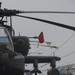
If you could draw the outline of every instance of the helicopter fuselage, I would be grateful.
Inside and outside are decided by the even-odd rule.
[[[14,49],[13,43],[9,32],[8,29],[7,29],[4,27],[0,26],[0,74],[5,75],[5,74],[10,75],[23,75],[24,73],[25,67],[24,69],[25,61],[24,56],[20,53],[15,52]]]

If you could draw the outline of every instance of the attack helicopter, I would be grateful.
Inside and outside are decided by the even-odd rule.
[[[6,9],[1,9],[1,2],[0,5],[0,19],[1,17],[0,24],[0,74],[5,75],[5,74],[10,75],[24,75],[24,72],[29,71],[25,69],[25,64],[29,64],[32,63],[34,68],[31,72],[30,70],[31,74],[35,73],[35,75],[37,75],[37,73],[41,73],[41,72],[38,68],[38,63],[50,63],[50,64],[52,68],[50,71],[50,74],[54,75],[56,72],[56,75],[59,75],[59,73],[57,69],[56,68],[56,61],[60,61],[61,58],[57,56],[27,56],[28,52],[30,48],[29,38],[26,36],[15,36],[15,34],[14,30],[12,26],[12,21],[11,17],[13,16],[17,16],[20,17],[34,20],[50,24],[62,27],[73,30],[75,31],[75,27],[70,26],[63,24],[50,21],[37,18],[25,16],[19,15],[17,14],[24,13],[62,13],[75,14],[75,12],[57,12],[57,11],[55,12],[51,11],[53,12],[49,11],[51,12],[43,11],[29,11],[31,12],[27,11],[12,10]],[[4,21],[3,18],[6,17],[10,17],[10,25],[4,24],[8,21]],[[41,43],[43,43],[42,41]]]

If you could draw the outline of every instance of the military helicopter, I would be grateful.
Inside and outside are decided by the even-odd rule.
[[[25,64],[27,64],[32,63],[34,68],[31,72],[30,70],[31,73],[35,73],[35,75],[37,75],[37,73],[41,73],[41,72],[38,68],[38,63],[50,63],[52,68],[51,71],[52,75],[54,75],[53,71],[54,72],[58,72],[58,70],[56,68],[56,61],[58,61],[62,58],[55,56],[27,56],[28,52],[30,48],[29,38],[26,36],[15,36],[15,34],[14,30],[12,26],[12,22],[11,21],[12,21],[11,17],[14,16],[23,17],[21,18],[26,18],[34,20],[39,21],[46,23],[52,24],[58,26],[73,30],[75,31],[75,27],[70,26],[63,24],[50,21],[37,18],[30,17],[26,16],[18,15],[16,14],[25,13],[66,13],[75,14],[75,12],[53,12],[37,11],[33,11],[27,12],[29,11],[25,12],[27,11],[12,10],[6,9],[1,9],[1,2],[0,4],[0,19],[1,17],[0,24],[0,74],[5,75],[5,74],[10,75],[10,74],[13,75],[24,75],[24,72],[28,71],[26,70],[25,69]],[[10,26],[4,23],[8,21],[5,21],[3,20],[4,17],[10,17]],[[55,74],[58,75],[59,75],[59,73]]]

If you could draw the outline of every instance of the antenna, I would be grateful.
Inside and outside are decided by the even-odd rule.
[[[0,8],[1,10],[1,6],[2,2],[0,2]]]

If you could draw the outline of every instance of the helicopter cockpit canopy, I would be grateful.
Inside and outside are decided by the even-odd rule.
[[[14,50],[13,45],[13,41],[12,43],[11,36],[9,34],[8,30],[4,27],[0,27],[0,45],[2,45],[6,46],[6,48],[10,50]]]

